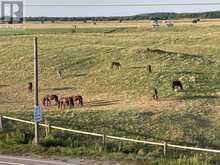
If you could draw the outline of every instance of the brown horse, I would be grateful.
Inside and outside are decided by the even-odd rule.
[[[152,66],[151,65],[147,65],[147,69],[149,73],[152,73]]]
[[[58,96],[56,95],[46,95],[42,100],[42,102],[44,106],[48,106],[51,105],[51,102],[54,101],[56,106],[58,102]]]
[[[72,97],[75,103],[76,101],[77,103],[77,100],[79,105],[83,106],[83,97],[80,95],[75,95],[77,96],[72,96]]]
[[[182,91],[183,90],[183,86],[181,81],[177,80],[176,80],[172,82],[172,88],[174,91],[176,87],[178,89],[179,87]]]
[[[74,107],[74,101],[72,97],[63,97],[59,99],[58,104],[58,109],[62,109],[60,110],[67,108],[65,107],[69,107],[69,109],[70,109]]]
[[[32,93],[33,86],[31,81],[30,83],[29,81],[28,85],[27,90],[28,88],[28,92]]]
[[[47,94],[44,98],[43,96],[42,102],[43,106],[49,106],[50,102],[49,97],[48,99],[48,95]]]
[[[121,68],[121,64],[118,62],[112,62],[111,67],[111,69],[114,69],[115,68],[119,70]]]
[[[154,100],[158,100],[159,99],[158,95],[158,91],[155,87],[154,90],[153,98]]]

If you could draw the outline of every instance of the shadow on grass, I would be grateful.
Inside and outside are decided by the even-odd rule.
[[[121,101],[119,100],[110,100],[112,101],[106,100],[95,100],[97,101],[85,102],[85,106],[83,107],[94,107],[103,106],[114,105],[118,103],[119,102]]]
[[[206,95],[208,96],[197,95],[199,96],[185,96],[177,97],[176,100],[196,100],[199,99],[197,100],[202,99],[217,99],[220,97],[216,96],[212,96]]]
[[[178,74],[190,74],[203,75],[205,73],[200,72],[188,71],[184,70],[186,71],[177,71],[173,73]]]
[[[146,69],[148,67],[144,66],[135,66],[131,67],[126,68],[128,69]]]
[[[206,96],[198,95],[196,96],[174,96],[164,97],[160,97],[158,101],[182,101],[186,100],[184,101],[190,100],[194,100],[209,99],[219,99],[220,97],[220,96],[212,96],[208,95]]]
[[[0,88],[8,87],[10,85],[0,85]]]
[[[53,91],[58,91],[67,90],[71,90],[75,88],[73,87],[53,87],[51,88],[44,88],[41,90],[46,91],[44,90]]]
[[[64,74],[63,79],[73,78],[82,77],[88,76],[86,75],[89,75],[84,73],[74,74],[70,74],[72,73],[65,75]]]
[[[77,77],[81,77],[89,75],[87,74],[73,74],[72,76]]]

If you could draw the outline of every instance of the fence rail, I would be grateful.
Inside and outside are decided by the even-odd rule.
[[[83,131],[76,130],[59,127],[55,126],[51,126],[50,124],[39,124],[40,126],[48,128],[49,130],[51,129],[61,130],[63,131],[80,134],[94,136],[103,138],[103,145],[105,145],[105,141],[107,138],[116,140],[132,142],[146,144],[159,146],[163,146],[164,150],[164,155],[166,155],[167,149],[168,147],[171,148],[189,150],[194,151],[198,151],[214,153],[220,153],[220,150],[210,149],[201,148],[184,146],[178,145],[169,144],[165,142],[161,143],[157,142],[153,142],[142,140],[128,139],[130,138],[112,136],[108,135],[95,133]],[[6,119],[19,122],[35,125],[35,122],[19,119],[6,116],[1,116],[0,114],[0,129],[2,129],[4,128],[4,124],[3,119]],[[51,131],[47,131],[49,132]]]

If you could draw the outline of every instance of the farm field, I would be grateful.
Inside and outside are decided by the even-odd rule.
[[[47,94],[56,94],[60,96],[66,96],[80,94],[84,97],[85,103],[83,107],[76,107],[70,110],[59,110],[55,107],[43,108],[43,117],[53,125],[105,134],[144,140],[148,140],[161,142],[165,141],[175,144],[207,148],[220,149],[220,71],[220,20],[206,21],[193,25],[187,21],[178,21],[173,28],[169,28],[164,25],[154,30],[149,22],[125,22],[121,23],[113,22],[97,22],[98,25],[78,23],[77,32],[72,33],[72,24],[65,23],[45,24],[27,24],[27,29],[7,30],[0,30],[0,114],[29,120],[33,120],[33,95],[27,92],[27,83],[33,81],[34,77],[33,52],[33,37],[38,35],[40,60],[40,99]],[[197,154],[199,160],[203,161],[205,155],[211,163],[219,161],[219,155],[212,154],[208,155],[199,153],[183,153],[190,157]],[[182,80],[184,92],[172,91],[171,82],[177,79]],[[140,148],[136,145],[125,144],[123,153],[139,153]],[[157,155],[160,149],[154,148],[144,150],[149,157]],[[120,62],[122,66],[120,70],[109,69],[112,61]],[[159,96],[159,101],[152,100],[153,88],[158,88]],[[146,66],[151,64],[153,73],[148,73]],[[57,71],[61,71],[63,79],[58,78]]]

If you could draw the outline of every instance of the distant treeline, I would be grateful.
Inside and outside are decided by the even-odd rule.
[[[153,20],[157,19],[161,20],[172,19],[193,18],[212,19],[216,18],[220,18],[220,11],[216,11],[212,12],[196,13],[160,13],[142,14],[133,16],[113,17],[25,17],[26,21],[85,21],[83,22],[90,21],[114,21],[133,20]]]

